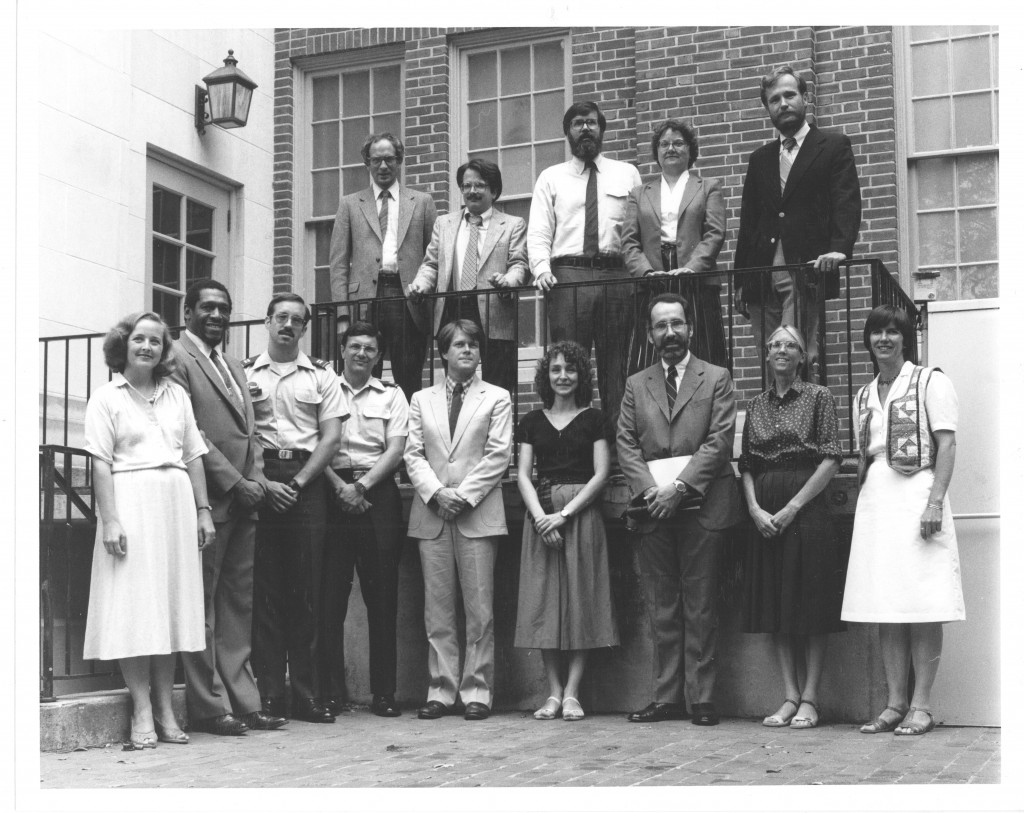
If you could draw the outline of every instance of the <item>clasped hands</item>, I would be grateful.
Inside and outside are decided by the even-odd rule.
[[[643,493],[643,498],[646,503],[650,516],[654,519],[669,519],[676,513],[682,494],[676,490],[673,481],[660,486],[651,486]]]
[[[333,492],[333,497],[337,505],[341,508],[343,512],[356,515],[364,513],[373,506],[356,488],[354,484],[342,482]]]
[[[459,494],[454,488],[444,487],[435,494],[434,499],[438,508],[438,513],[441,518],[446,521],[453,520],[469,506],[469,502]]]
[[[538,518],[533,519],[534,529],[540,534],[545,545],[557,550],[562,550],[564,546],[564,539],[559,531],[568,521],[561,513],[557,512],[549,514],[545,514]]]
[[[756,505],[751,507],[750,514],[759,533],[766,538],[778,536],[790,525],[800,509],[788,502],[782,509],[773,515]]]

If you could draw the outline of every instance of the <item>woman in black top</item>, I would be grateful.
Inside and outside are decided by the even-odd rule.
[[[575,342],[560,342],[550,347],[538,365],[535,382],[545,408],[528,413],[517,426],[516,439],[520,444],[518,484],[529,516],[523,534],[515,647],[540,648],[552,696],[533,715],[540,720],[550,720],[561,714],[564,720],[580,720],[585,716],[577,696],[589,649],[619,644],[611,596],[605,530],[597,501],[609,476],[610,455],[606,421],[601,411],[589,407],[592,397],[592,380],[588,354]],[[562,683],[562,652],[569,652],[567,679]],[[537,484],[530,479],[535,460],[537,465]]]

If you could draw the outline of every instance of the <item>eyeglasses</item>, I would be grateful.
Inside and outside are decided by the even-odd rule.
[[[669,148],[673,148],[678,151],[685,149],[688,149],[688,143],[684,140],[679,139],[672,141],[667,141],[663,140],[658,142],[658,148],[662,150],[668,150]]]
[[[290,324],[296,327],[303,327],[306,323],[304,318],[300,316],[291,316],[285,313],[278,313],[273,317],[273,321],[280,326],[284,326]]]
[[[667,321],[662,321],[652,325],[652,331],[659,333],[667,332],[670,328],[673,332],[677,332],[688,326],[688,324],[685,320],[677,319]]]
[[[484,182],[476,182],[472,183],[466,182],[461,187],[461,191],[466,192],[489,191],[490,188],[488,184]]]
[[[398,158],[395,156],[389,156],[385,157],[374,157],[369,159],[370,166],[378,167],[382,164],[386,164],[392,166],[398,163]]]
[[[363,344],[351,342],[343,349],[347,352],[350,352],[357,355],[361,353],[364,353],[369,356],[375,356],[378,352],[378,347],[374,345]]]
[[[767,344],[767,346],[770,351],[776,351],[784,350],[789,351],[800,350],[800,346],[796,342],[788,341],[774,341]]]
[[[599,121],[595,118],[586,118],[588,119],[578,118],[571,121],[570,128],[574,130],[581,130],[585,127],[592,129],[599,129]]]

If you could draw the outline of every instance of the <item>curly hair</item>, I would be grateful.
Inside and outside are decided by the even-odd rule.
[[[113,372],[123,373],[127,363],[127,341],[141,321],[147,320],[155,322],[161,326],[163,343],[160,360],[154,369],[153,374],[156,379],[169,375],[178,365],[172,351],[172,337],[168,327],[162,318],[153,311],[132,313],[124,317],[114,326],[108,332],[103,341],[103,350],[105,362]]]
[[[534,381],[536,390],[546,408],[551,408],[554,402],[555,394],[550,382],[550,364],[560,354],[567,365],[574,366],[578,374],[578,384],[575,394],[575,402],[578,407],[588,406],[592,402],[593,381],[589,353],[580,345],[572,341],[560,341],[548,347],[544,355],[538,363]]]

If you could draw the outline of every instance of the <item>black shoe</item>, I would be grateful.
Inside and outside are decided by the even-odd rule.
[[[671,720],[684,720],[688,717],[684,704],[672,703],[655,703],[650,704],[642,710],[630,713],[627,717],[628,722],[653,723]]]
[[[719,724],[720,719],[713,703],[695,703],[692,708],[693,712],[691,722],[692,724],[702,726],[714,726]]]
[[[287,719],[287,711],[284,697],[267,697],[261,699],[261,710],[265,715],[273,717],[279,717]]]
[[[288,721],[286,718],[277,716],[269,715],[259,709],[240,716],[240,720],[250,729],[257,730],[275,730],[285,725]]]
[[[449,711],[449,707],[439,701],[433,700],[427,702],[427,704],[419,709],[417,715],[419,719],[428,720],[438,719],[446,715]]]
[[[324,708],[336,717],[343,713],[351,711],[351,705],[347,702],[339,698],[335,698],[322,699],[320,702]]]
[[[371,712],[375,715],[383,717],[397,717],[402,715],[398,708],[393,695],[374,695],[370,707]]]
[[[335,723],[335,716],[314,698],[295,699],[293,718],[312,723]]]
[[[248,730],[248,726],[242,721],[229,713],[222,715],[193,721],[189,727],[194,731],[198,731],[221,736],[244,736]]]
[[[474,721],[487,719],[490,713],[489,707],[485,704],[477,702],[471,702],[466,705],[464,720]]]

